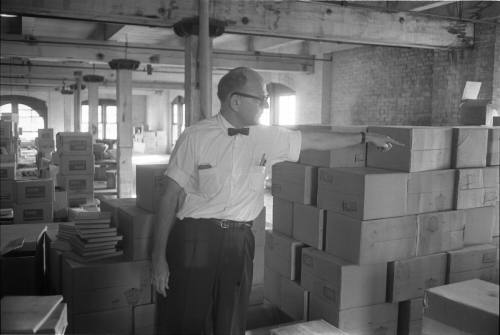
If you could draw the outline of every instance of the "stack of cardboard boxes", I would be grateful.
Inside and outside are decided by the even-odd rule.
[[[77,207],[84,204],[93,202],[94,198],[94,160],[92,138],[91,133],[73,132],[64,132],[56,134],[56,145],[57,149],[55,161],[59,164],[59,171],[57,177],[57,185],[66,190],[69,207]]]
[[[52,179],[19,179],[15,181],[14,223],[44,223],[53,221],[54,186],[54,183]]]
[[[17,140],[14,136],[13,127],[13,122],[1,119],[0,122],[0,183],[0,209],[13,209],[15,186],[14,181],[16,173],[16,164]]]
[[[486,166],[488,129],[480,127],[455,128],[437,127],[368,127],[367,131],[388,135],[405,144],[404,148],[395,145],[390,152],[380,152],[371,145],[367,146],[366,167],[359,154],[366,146],[353,146],[342,151],[302,153],[300,163],[280,163],[273,167],[274,220],[272,233],[268,234],[266,241],[266,258],[265,297],[285,310],[284,295],[284,281],[293,283],[298,293],[300,287],[304,293],[304,300],[295,300],[306,312],[290,316],[312,319],[322,318],[345,331],[356,333],[394,334],[399,329],[400,334],[417,333],[421,326],[423,293],[425,289],[445,284],[450,281],[479,276],[484,279],[495,280],[496,248],[491,245],[492,225],[498,214],[498,166]],[[454,250],[460,250],[460,256],[454,257]]]
[[[36,161],[38,172],[38,176],[42,178],[50,178],[50,165],[52,153],[55,149],[55,145],[54,138],[53,129],[49,128],[47,129],[38,129],[38,136],[35,140],[35,144],[37,148],[38,152],[36,157]]]

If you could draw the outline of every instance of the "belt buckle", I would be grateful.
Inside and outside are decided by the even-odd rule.
[[[220,227],[223,229],[228,229],[230,227],[229,220],[223,219],[222,218],[219,222]]]

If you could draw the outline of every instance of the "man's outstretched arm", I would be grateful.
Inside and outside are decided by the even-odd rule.
[[[362,143],[363,137],[362,133],[331,132],[323,132],[301,131],[302,137],[301,150],[332,150]],[[394,145],[404,146],[405,145],[388,136],[375,133],[365,133],[365,142],[374,144],[378,148],[382,150],[389,150]]]
[[[185,199],[185,191],[173,179],[166,177],[165,191],[160,200],[158,212],[154,228],[152,255],[152,279],[155,290],[166,298],[166,289],[168,289],[168,283],[170,271],[166,258],[166,248],[169,235],[176,219],[176,214]]]

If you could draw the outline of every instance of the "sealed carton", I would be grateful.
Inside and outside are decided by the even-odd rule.
[[[111,212],[111,220],[112,226],[117,227],[119,226],[119,221],[118,212],[121,207],[136,207],[136,198],[118,198],[116,199],[103,199],[100,204],[100,208],[102,212]]]
[[[10,180],[0,180],[0,208],[12,208],[13,205],[15,200],[15,182]]]
[[[394,146],[389,152],[379,152],[374,145],[367,145],[367,166],[409,172],[416,172],[420,171],[448,169],[451,167],[452,145],[452,128],[444,127],[410,126],[388,126],[384,127],[374,126],[370,126],[367,131],[390,136],[394,139],[404,144],[404,146]]]
[[[457,169],[455,202],[455,209],[461,209],[490,206],[494,206],[499,199],[499,166],[491,166],[493,167],[466,169]]]
[[[56,134],[56,144],[57,150],[68,154],[81,155],[93,155],[92,135],[90,133],[82,132],[61,132]]]
[[[35,203],[14,204],[14,223],[18,224],[33,223],[44,223],[53,221],[53,202],[33,202]]]
[[[422,333],[423,314],[424,306],[424,301],[422,297],[414,299],[403,301],[399,303],[398,320],[398,326],[397,335],[421,335]]]
[[[425,301],[423,333],[428,334],[498,334],[499,324],[499,310],[498,306],[499,290],[499,286],[495,284],[490,283],[477,279],[473,279],[430,289],[425,292]]]
[[[417,244],[417,256],[427,255],[445,251],[459,249],[464,246],[465,215],[464,215],[463,211],[443,211],[417,215],[417,229],[418,233]]]
[[[145,210],[156,213],[158,209],[158,203],[165,190],[166,178],[165,174],[168,164],[156,164],[152,165],[136,165],[136,182],[137,206]]]
[[[488,128],[477,126],[469,126],[467,127],[463,126],[461,127],[453,127],[452,146],[452,168],[467,168],[482,167],[486,166],[487,147],[488,135]]]
[[[21,204],[30,204],[36,202],[54,202],[54,181],[51,179],[20,179],[16,181],[16,203]]]
[[[340,310],[356,307],[376,304],[385,302],[386,296],[385,294],[387,270],[386,263],[382,263],[366,265],[355,265],[310,247],[303,249],[302,254],[301,277],[300,285],[313,295],[335,305],[335,309]]]
[[[496,217],[496,207],[488,206],[490,207],[485,207],[471,208],[462,210],[465,219],[464,240],[464,245],[468,245],[490,243],[492,240],[492,229],[494,225]]]
[[[273,197],[273,230],[283,234],[287,236],[292,237],[293,231],[293,209],[294,203],[290,201],[282,199],[278,197]]]
[[[76,175],[64,175],[58,174],[57,177],[57,185],[65,190],[70,194],[93,193],[94,189],[94,183],[93,185],[94,180],[93,176],[88,174]]]
[[[500,127],[493,127],[488,130],[488,136],[487,155],[486,162],[488,166],[496,166],[500,165]]]
[[[477,278],[488,281],[492,281],[495,274],[495,265],[497,262],[497,250],[496,246],[489,244],[481,244],[467,247],[459,250],[449,251],[448,256],[447,283],[451,283],[473,279]]]
[[[426,171],[422,172],[410,173],[408,176],[407,203],[407,214],[416,214],[429,212],[444,211],[453,209],[456,170],[449,169],[449,170]]]
[[[307,165],[289,162],[283,162],[272,165],[272,192],[273,196],[287,200],[304,204],[315,205],[316,203],[317,181],[317,168]]]
[[[119,224],[118,227],[118,233],[123,236],[123,249],[125,258],[131,260],[141,260],[150,259],[151,253],[153,230],[156,218],[156,215],[137,207],[121,207],[118,211]]]
[[[425,289],[438,286],[445,284],[446,276],[447,257],[446,253],[441,253],[430,255],[417,257],[404,260],[399,260],[388,263],[387,292],[387,302],[398,302],[411,299],[423,297]]]
[[[297,240],[321,250],[324,248],[324,241],[326,218],[326,211],[312,206],[296,203],[293,207],[293,224],[292,237]]]
[[[74,155],[62,153],[59,158],[59,173],[62,175],[82,175],[86,174],[94,176],[94,155]]]
[[[279,233],[270,231],[266,231],[265,252],[265,266],[270,268],[279,273],[279,274],[292,280],[298,280],[300,277],[301,251],[304,246],[304,244]]]
[[[320,168],[318,182],[318,207],[329,210],[358,219],[365,220],[401,216],[406,215],[406,198],[408,174],[385,170],[372,168]]]
[[[416,216],[407,216],[369,220],[362,220],[356,219],[330,211],[328,211],[327,216],[326,236],[325,249],[327,253],[339,257],[355,264],[373,264],[414,257],[416,254],[417,232],[417,221]]]

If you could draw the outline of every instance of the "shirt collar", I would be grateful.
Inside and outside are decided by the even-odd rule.
[[[219,113],[217,114],[217,118],[218,124],[225,130],[223,131],[227,131],[228,128],[233,128],[233,126],[230,122],[225,119],[221,113]]]

